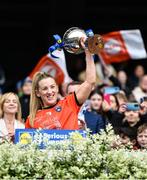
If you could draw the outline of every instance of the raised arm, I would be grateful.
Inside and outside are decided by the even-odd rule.
[[[94,61],[93,56],[89,51],[88,49],[85,49],[85,54],[86,58],[85,56],[86,62],[86,76],[85,80],[79,87],[76,91],[76,96],[79,103],[80,104],[84,103],[84,102],[89,96],[92,89],[95,85],[96,81],[96,70]],[[81,43],[84,48],[83,41],[84,41],[83,38]]]

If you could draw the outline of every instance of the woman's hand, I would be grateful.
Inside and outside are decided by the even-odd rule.
[[[147,112],[147,101],[143,101],[140,105],[141,110],[140,108],[140,114],[146,114]]]
[[[120,105],[119,108],[118,112],[120,113],[124,113],[125,112],[127,107],[125,103],[124,103]]]

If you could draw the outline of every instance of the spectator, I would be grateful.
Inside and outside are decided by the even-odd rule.
[[[116,134],[119,134],[120,128],[124,127],[130,129],[131,129],[135,132],[133,133],[137,132],[138,127],[143,124],[147,122],[147,103],[144,103],[144,102],[140,104],[140,107],[144,109],[143,115],[142,113],[142,109],[140,110],[131,110],[127,109],[126,103],[122,104],[117,107],[119,107],[118,110],[112,110],[110,105],[106,102],[104,102],[103,105],[107,116],[109,121],[112,125]]]
[[[139,85],[140,86],[137,86],[132,92],[132,96],[133,94],[134,100],[135,100],[140,103],[140,99],[145,96],[147,96],[147,75],[144,75],[140,80]]]
[[[72,93],[77,90],[82,83],[82,82],[77,81],[73,81],[69,83],[68,84],[66,88],[66,94],[68,94]]]
[[[134,73],[135,74],[131,75],[130,79],[130,83],[131,87],[132,90],[139,85],[140,80],[145,74],[145,70],[143,66],[141,65],[137,65],[134,70]]]
[[[131,89],[130,85],[126,72],[124,70],[120,70],[117,72],[116,76],[112,73],[104,61],[101,59],[101,62],[103,66],[102,66],[104,70],[104,72],[107,78],[111,81],[113,87],[114,86],[118,86],[121,90],[125,92],[126,95],[128,98],[131,93]]]
[[[114,148],[118,148],[123,146],[124,147],[129,148],[133,148],[133,150],[135,146],[136,148],[136,136],[137,136],[136,132],[132,129],[127,128],[123,127],[125,128],[120,128],[119,131],[119,135],[117,139],[118,140],[116,140],[112,143],[112,147]]]
[[[92,135],[93,134],[98,133],[101,131],[99,130],[105,129],[107,122],[103,112],[102,110],[103,94],[98,90],[96,89],[92,91],[89,97],[90,101],[90,108],[86,110],[84,114],[86,125],[86,127],[90,129]]]
[[[128,98],[131,93],[131,89],[129,80],[127,75],[125,71],[123,70],[119,70],[121,71],[118,71],[117,75],[119,83],[121,84],[119,85],[121,90],[123,90],[127,96]]]
[[[123,104],[128,102],[128,100],[126,96],[125,92],[121,91],[120,92],[116,94],[116,95],[118,102],[119,106]]]
[[[21,106],[22,112],[22,118],[25,123],[27,117],[29,114],[29,109],[30,97],[32,86],[32,80],[28,77],[23,81],[22,85],[22,89],[21,87],[22,91],[22,94],[20,98],[19,98]]]
[[[141,149],[147,149],[147,123],[146,123],[142,125],[138,128],[137,134],[137,138],[138,148]]]
[[[96,84],[102,85],[103,84],[112,85],[112,83],[107,76],[105,76],[104,70],[102,65],[101,62],[97,62],[95,63],[96,67]],[[107,66],[107,68],[111,73],[115,77],[117,73],[116,72],[115,68],[110,64],[105,65]],[[85,71],[82,71],[79,75],[78,79],[81,81],[84,81],[85,79]]]
[[[25,128],[25,127],[21,120],[21,108],[18,96],[14,93],[13,92],[9,92],[2,95],[0,102],[0,137],[3,139],[12,140],[14,139],[15,129],[20,128]]]
[[[116,94],[104,94],[103,109],[107,111],[109,110],[113,111],[117,111],[119,107],[119,102],[117,97]]]
[[[119,72],[118,70],[117,76],[118,77],[116,77],[109,73],[108,78],[109,76],[109,81],[110,79],[113,84],[113,86],[117,86],[123,91],[124,91],[128,99],[129,95],[130,97],[131,91],[130,82],[129,82],[126,72],[122,70],[120,70]]]
[[[115,94],[111,94],[110,97],[110,102],[111,110],[115,111],[118,110],[119,103],[117,98]]]

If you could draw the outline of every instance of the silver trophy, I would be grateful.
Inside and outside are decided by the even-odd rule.
[[[84,30],[77,27],[72,27],[65,32],[63,36],[63,41],[65,50],[69,52],[70,53],[79,54],[83,52],[84,52],[84,50],[81,45],[80,41],[81,37],[82,37],[86,38],[85,45],[88,49],[92,54],[96,54],[104,47],[104,43],[101,36],[97,34],[93,34],[93,32],[87,33]]]

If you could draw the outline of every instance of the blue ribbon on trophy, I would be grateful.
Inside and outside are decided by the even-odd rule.
[[[49,48],[49,52],[53,58],[59,58],[57,56],[53,55],[53,52],[58,49],[59,50],[61,50],[62,49],[64,44],[61,38],[58,34],[54,35],[53,36],[56,41],[56,43]]]
[[[81,37],[85,37],[86,38],[85,45],[89,50],[92,54],[97,54],[98,51],[103,48],[104,44],[100,35],[96,34],[93,33],[92,29],[89,29],[85,31],[84,30],[77,27],[73,27],[69,29],[68,29],[63,36],[63,39],[61,39],[61,38],[58,34],[54,35],[53,36],[56,41],[56,43],[50,47],[49,48],[48,50],[52,57],[55,58],[59,58],[53,54],[54,51],[58,49],[59,50],[63,49],[63,48],[70,53],[79,54],[83,52],[84,52],[84,50],[81,46],[79,42],[79,41]]]

